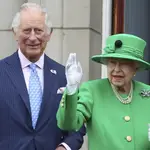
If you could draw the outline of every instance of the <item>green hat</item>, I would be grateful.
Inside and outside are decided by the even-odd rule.
[[[132,60],[138,62],[139,66],[139,69],[150,69],[150,64],[143,59],[144,55],[144,51],[146,44],[146,42],[142,39],[136,36],[129,34],[116,34],[108,37],[106,41],[106,46],[104,49],[104,54],[96,55],[92,57],[92,60],[97,62],[99,63],[106,64],[108,58],[112,58],[127,59]]]

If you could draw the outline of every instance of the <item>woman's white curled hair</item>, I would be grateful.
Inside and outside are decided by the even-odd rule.
[[[46,8],[41,7],[39,4],[33,3],[25,3],[20,7],[20,11],[16,13],[16,14],[13,19],[11,27],[14,32],[16,33],[20,24],[20,15],[21,11],[22,11],[29,8],[36,8],[40,10],[41,12],[45,14],[45,24],[47,27],[47,31],[48,33],[52,32],[52,24],[49,16],[47,12]]]

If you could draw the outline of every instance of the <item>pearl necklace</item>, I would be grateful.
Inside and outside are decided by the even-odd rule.
[[[131,103],[132,99],[133,91],[133,85],[131,82],[131,86],[130,91],[127,97],[125,98],[121,97],[120,95],[113,84],[111,84],[113,91],[116,96],[120,102],[124,104],[128,104]]]

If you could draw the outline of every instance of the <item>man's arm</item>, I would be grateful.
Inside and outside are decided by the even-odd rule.
[[[68,150],[67,147],[68,147],[72,150],[79,150],[82,146],[84,141],[84,137],[86,133],[86,129],[85,126],[82,126],[79,131],[75,132],[64,132],[64,139],[62,145],[64,142],[64,145],[63,146]]]

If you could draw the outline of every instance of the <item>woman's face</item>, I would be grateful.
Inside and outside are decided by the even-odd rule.
[[[121,87],[124,88],[124,87],[129,85],[131,81],[137,70],[137,66],[136,62],[132,61],[133,60],[122,59],[110,58],[109,60],[108,58],[107,68],[108,78],[111,83],[115,86],[117,87]]]

